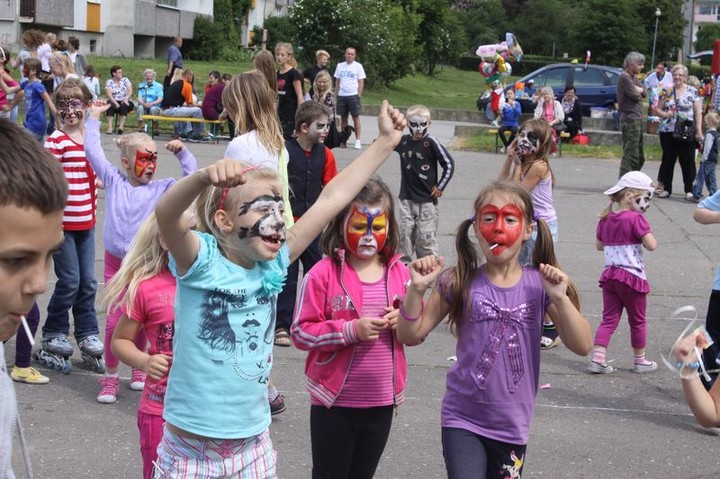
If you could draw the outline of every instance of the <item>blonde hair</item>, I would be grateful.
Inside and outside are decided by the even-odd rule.
[[[120,269],[106,286],[100,297],[100,305],[104,308],[112,307],[117,308],[124,307],[130,317],[133,308],[138,287],[140,283],[146,279],[157,275],[162,271],[168,268],[168,253],[162,246],[160,240],[160,231],[155,214],[153,211],[141,225],[131,243],[128,252],[123,259]]]
[[[431,121],[431,115],[429,110],[426,106],[422,105],[413,105],[407,108],[406,117],[408,119],[412,116],[419,116],[426,119],[427,121]]]
[[[115,141],[120,150],[121,154],[121,158],[125,158],[127,159],[134,158],[134,154],[137,150],[138,146],[144,144],[154,144],[154,140],[148,135],[142,132],[135,132],[122,135]]]
[[[330,59],[330,55],[326,50],[320,49],[315,52],[315,56],[318,61],[321,57],[325,56],[329,59],[328,60]]]
[[[293,68],[297,68],[298,64],[294,56],[292,44],[283,42],[276,44],[275,49],[276,54],[281,51],[284,50],[288,56],[287,63]]]
[[[687,77],[686,83],[691,86],[697,89],[700,89],[702,85],[698,77],[694,75],[691,75]]]
[[[171,84],[174,83],[179,80],[183,78],[184,70],[180,68],[177,68],[173,73],[173,74],[170,81]]]
[[[602,210],[598,216],[601,220],[607,218],[613,210],[615,204],[622,205],[626,201],[633,201],[637,198],[645,194],[647,190],[626,187],[610,195],[608,195],[610,200],[609,204]]]
[[[76,74],[75,69],[69,56],[67,53],[60,51],[55,51],[51,53],[50,61],[59,63],[61,67],[63,72],[63,76],[66,76],[68,74]]]
[[[284,140],[275,104],[275,93],[270,88],[263,75],[257,71],[250,71],[233,77],[229,84],[222,91],[222,102],[230,117],[236,124],[236,136],[256,130],[260,143],[273,154],[280,154],[284,146]]]
[[[717,127],[720,123],[720,116],[717,112],[713,111],[709,111],[705,116],[705,121],[708,128],[713,128]]]
[[[217,226],[215,220],[216,213],[220,210],[228,212],[236,209],[242,200],[243,184],[229,189],[225,192],[225,188],[210,186],[203,190],[197,198],[195,204],[195,213],[197,221],[198,230],[213,235],[216,239],[221,252],[227,257],[231,248],[223,233]],[[255,168],[250,164],[241,162],[245,171],[246,185],[263,181],[276,184],[279,190],[282,190],[280,177],[275,170],[267,168]]]
[[[318,72],[313,83],[313,100],[322,104],[325,105],[327,96],[332,96],[334,99],[334,94],[332,84],[332,78],[330,74],[327,70],[322,70]],[[328,81],[328,89],[324,92],[321,93],[317,85],[318,79],[327,77]]]

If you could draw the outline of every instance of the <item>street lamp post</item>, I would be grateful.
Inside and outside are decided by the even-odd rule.
[[[652,58],[650,68],[654,68],[655,66],[655,60],[654,62],[655,56],[656,44],[658,28],[659,19],[662,13],[659,7],[657,7],[655,13],[656,19],[653,43],[652,54]]]

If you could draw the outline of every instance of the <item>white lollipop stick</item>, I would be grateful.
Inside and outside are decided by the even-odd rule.
[[[33,346],[35,345],[35,342],[32,334],[28,324],[24,315],[21,315],[21,322],[28,339],[32,347]]]

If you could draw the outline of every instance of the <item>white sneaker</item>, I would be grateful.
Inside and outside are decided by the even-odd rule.
[[[355,142],[354,147],[354,149],[358,149],[358,150],[362,148],[361,142],[358,138]]]

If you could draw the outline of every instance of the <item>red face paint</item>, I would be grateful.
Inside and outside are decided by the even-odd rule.
[[[144,152],[137,149],[134,167],[135,174],[138,178],[144,176],[149,168],[152,168],[152,173],[156,172],[157,162],[157,153],[146,149]]]
[[[360,209],[354,204],[352,209],[346,218],[344,231],[345,235],[345,245],[351,252],[357,256],[366,258],[373,256],[383,249],[385,245],[387,237],[387,216],[385,210],[381,208],[370,208],[362,204]]]
[[[520,209],[514,204],[507,204],[499,208],[494,205],[487,205],[481,208],[477,216],[477,220],[478,229],[483,238],[491,245],[495,244],[499,245],[492,250],[493,255],[498,256],[505,250],[516,243],[523,233],[523,215]]]

